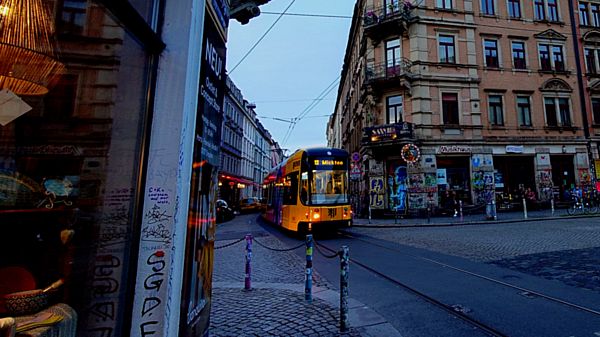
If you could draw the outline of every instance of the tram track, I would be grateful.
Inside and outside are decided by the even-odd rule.
[[[411,254],[396,248],[382,245],[367,239],[358,237],[350,233],[340,230],[337,234],[353,240],[358,240],[369,245],[375,246],[381,249],[385,249],[412,258],[452,270],[458,273],[483,280],[509,289],[516,290],[523,294],[536,297],[576,310],[584,312],[600,317],[600,311],[561,299],[551,295],[516,285],[484,275],[461,268],[433,259]],[[507,334],[494,327],[479,320],[461,311],[455,306],[450,305],[443,302],[384,272],[382,272],[369,265],[351,257],[350,261],[354,264],[382,278],[445,311],[487,334],[491,336],[509,336]],[[335,252],[335,250],[323,243],[319,243],[321,247],[331,252]]]

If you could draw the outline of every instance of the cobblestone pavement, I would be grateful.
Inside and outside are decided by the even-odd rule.
[[[338,325],[339,319],[339,311],[328,303],[319,299],[314,299],[312,304],[308,304],[304,299],[304,294],[295,291],[282,289],[275,293],[270,289],[255,289],[248,291],[237,289],[218,288],[213,290],[213,299],[211,315],[211,336],[333,336],[345,336],[349,337],[361,336],[356,330],[352,330],[347,333],[340,334]],[[257,308],[262,308],[257,313]],[[245,321],[244,325],[239,323]]]
[[[553,280],[558,280],[568,285],[600,292],[600,248],[587,248],[589,249],[569,250],[525,255],[513,258],[494,261],[494,264],[507,268]]]
[[[270,248],[280,249],[287,248],[276,238],[269,236],[261,236],[254,239],[252,259],[252,282],[261,282],[295,284],[304,284],[305,262],[297,254],[292,251],[286,251],[278,252],[269,250],[259,245],[256,241]],[[245,269],[245,252],[246,242],[243,241],[232,246],[215,250],[215,257],[213,277],[213,282],[224,282],[239,281],[240,287],[244,287]],[[330,288],[330,285],[326,282],[315,272],[313,280],[313,285],[325,288]],[[237,240],[216,241],[216,247],[235,242]],[[295,250],[304,250],[306,246],[303,245]]]
[[[589,218],[550,219],[543,221],[528,221],[522,222],[440,227],[427,226],[411,228],[352,228],[350,232],[362,234],[398,243],[493,264],[548,279],[557,280],[572,286],[600,291],[600,217]]]
[[[358,309],[370,311],[369,316],[363,314],[361,324],[353,324],[353,309],[350,305],[350,329],[344,333],[339,333],[339,295],[328,282],[313,269],[313,303],[308,303],[304,298],[304,287],[305,259],[295,251],[305,249],[304,243],[290,252],[279,239],[262,230],[253,222],[251,216],[240,216],[237,222],[219,225],[215,246],[210,331],[210,336],[335,336],[354,337],[383,336],[400,336],[398,332],[379,315],[371,311],[358,301],[349,299]],[[245,275],[245,240],[235,243],[250,231],[255,236],[252,248],[251,273],[252,289],[248,291],[243,290]],[[226,238],[218,240],[220,235]]]

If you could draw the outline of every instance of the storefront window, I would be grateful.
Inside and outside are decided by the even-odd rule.
[[[50,18],[55,19],[61,60],[67,68],[46,96],[20,96],[33,109],[0,127],[0,221],[4,231],[0,239],[0,270],[17,267],[34,277],[36,288],[44,288],[59,278],[65,282],[53,296],[51,304],[64,303],[78,315],[78,335],[85,336],[99,333],[114,336],[128,335],[127,311],[128,291],[135,266],[130,258],[136,230],[137,197],[143,161],[142,143],[147,113],[146,101],[148,93],[148,56],[143,47],[105,8],[91,1],[64,0],[58,3],[55,14],[48,12]]]

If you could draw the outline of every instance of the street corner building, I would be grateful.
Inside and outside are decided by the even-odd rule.
[[[444,0],[405,1],[391,0],[359,0],[356,4],[348,40],[335,111],[330,118],[327,131],[329,145],[343,148],[354,155],[352,182],[355,198],[352,203],[357,210],[369,209],[374,215],[401,214],[448,207],[450,197],[467,207],[477,208],[495,201],[506,207],[519,202],[526,190],[531,189],[539,202],[561,201],[574,187],[595,188],[600,128],[600,55],[597,42],[600,37],[600,6],[594,2],[560,0],[512,1],[500,2],[492,0],[458,1]]]
[[[245,23],[260,13],[257,7],[269,1],[181,0],[147,1],[114,1],[0,0],[0,221],[2,232],[0,245],[0,335],[15,328],[36,335],[85,336],[208,336],[211,295],[215,217],[222,147],[223,107],[226,94],[226,40],[230,18]],[[32,314],[44,323],[33,331]]]

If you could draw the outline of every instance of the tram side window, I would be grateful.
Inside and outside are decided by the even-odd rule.
[[[284,185],[283,204],[288,205],[296,205],[297,201],[298,189],[298,177],[297,173],[293,173],[286,176],[285,179]]]

